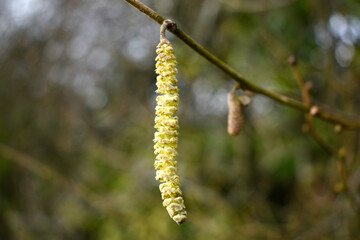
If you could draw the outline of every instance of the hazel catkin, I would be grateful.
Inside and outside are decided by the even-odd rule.
[[[238,135],[242,128],[244,124],[243,107],[243,105],[235,91],[233,89],[228,95],[228,104],[229,108],[228,119],[228,134],[232,136],[234,136]]]
[[[161,182],[159,187],[163,201],[163,205],[167,210],[171,218],[179,225],[185,221],[187,216],[181,190],[176,159],[177,153],[178,132],[179,126],[178,121],[178,117],[174,116],[178,111],[179,98],[176,75],[177,74],[175,54],[171,43],[166,39],[162,39],[156,50],[157,55],[156,59],[157,87],[158,87],[156,92],[160,95],[156,98],[157,104],[155,111],[155,126],[156,130],[154,137],[154,146],[156,158],[154,165],[156,172],[156,179]]]

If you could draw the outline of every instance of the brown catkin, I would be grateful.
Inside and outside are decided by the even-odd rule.
[[[238,96],[234,90],[228,94],[228,104],[229,108],[228,119],[228,134],[232,136],[234,136],[238,135],[242,128],[244,124],[243,107],[241,102]]]

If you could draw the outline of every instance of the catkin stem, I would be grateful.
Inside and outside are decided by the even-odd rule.
[[[175,30],[176,28],[176,23],[169,19],[165,19],[160,28],[160,43],[166,42],[169,43],[169,42],[166,37],[165,35],[166,29],[168,29]]]

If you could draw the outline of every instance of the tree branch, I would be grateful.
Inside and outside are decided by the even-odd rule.
[[[304,104],[298,101],[266,89],[259,86],[251,82],[238,73],[233,69],[214,55],[207,50],[188,35],[184,31],[177,27],[177,28],[168,30],[171,32],[191,48],[221,70],[228,75],[234,80],[240,84],[241,88],[266,96],[280,103],[299,110],[307,113],[310,111],[311,107]],[[343,114],[339,114],[326,108],[320,108],[315,117],[317,117],[335,124],[340,124],[349,129],[358,130],[360,129],[360,119],[357,117],[353,117]],[[160,24],[166,19],[141,2],[136,0],[124,0],[155,21]]]
[[[298,84],[301,91],[302,100],[305,105],[309,107],[311,107],[311,101],[310,92],[311,84],[306,84],[301,74],[297,64],[297,60],[295,56],[291,56],[287,59],[290,64],[293,71]],[[303,131],[309,134],[324,150],[330,154],[334,154],[335,151],[331,145],[327,143],[325,139],[319,134],[314,125],[312,115],[311,113],[305,113],[306,124],[303,127]]]
[[[88,203],[92,204],[92,203],[97,201],[98,197],[94,194],[90,192],[81,185],[72,182],[67,178],[62,175],[47,165],[17,150],[6,145],[0,144],[0,155],[7,159],[8,159],[16,163],[44,179],[53,181],[78,196],[84,200]]]
[[[69,179],[51,167],[32,157],[16,149],[6,145],[0,143],[0,156],[10,161],[14,162],[33,173],[42,178],[50,181],[54,183],[77,196],[92,207],[105,215],[111,216],[117,219],[122,219],[124,218],[123,214],[117,206],[119,206],[119,203],[110,201],[103,196],[88,190],[83,184],[77,183]]]

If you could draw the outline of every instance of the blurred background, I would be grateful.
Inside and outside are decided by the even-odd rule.
[[[163,207],[155,176],[153,147],[155,94],[155,49],[159,39],[159,25],[123,0],[85,1],[56,0],[0,0],[0,240],[47,239],[51,240],[136,239],[358,239],[360,228],[358,201],[360,176],[359,161],[359,135],[357,131],[334,132],[334,125],[318,120],[313,123],[325,142],[335,149],[335,154],[329,153],[310,136],[301,130],[305,121],[304,114],[259,95],[251,95],[252,101],[245,111],[246,124],[239,136],[232,137],[227,134],[227,94],[233,86],[234,82],[171,34],[167,34],[175,49],[178,62],[180,95],[180,129],[178,161],[183,193],[188,212],[188,221],[179,228]],[[313,84],[311,91],[312,99],[349,114],[360,115],[360,3],[356,0],[173,0],[144,0],[145,3],[165,17],[176,21],[180,27],[208,49],[254,83],[300,100],[300,91],[287,58],[292,54],[296,55],[303,78]],[[340,176],[345,176],[349,191],[345,188]],[[341,148],[343,155],[339,160],[336,151]]]

